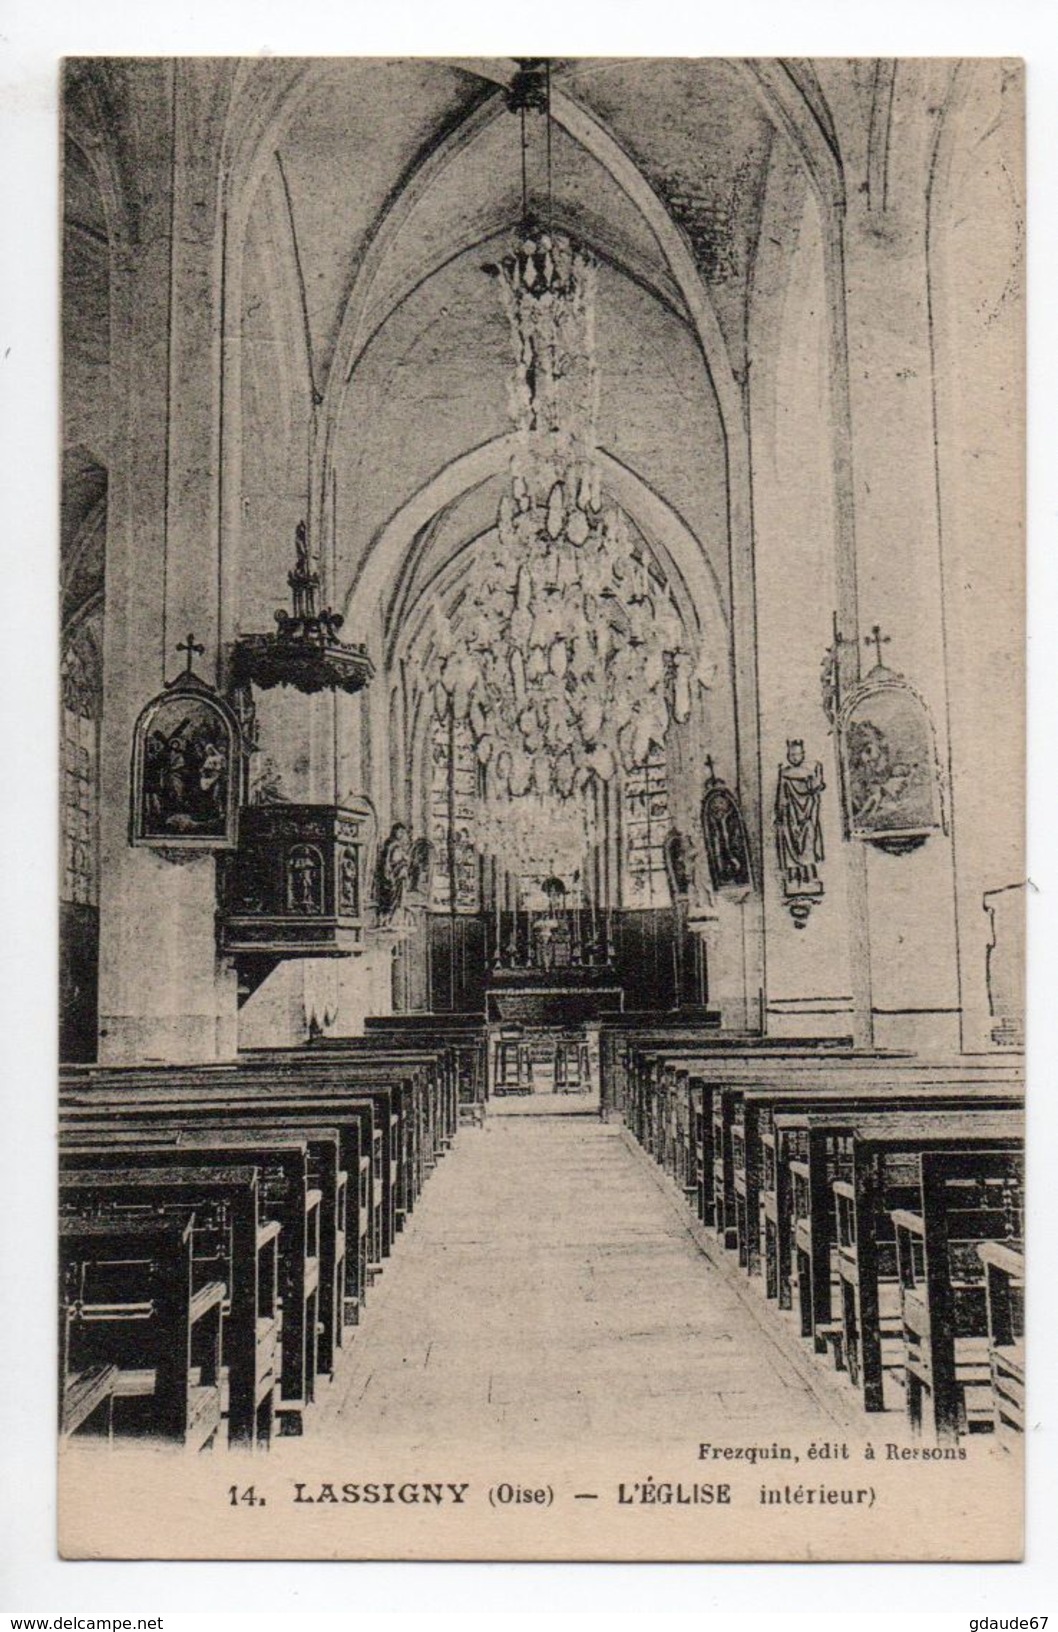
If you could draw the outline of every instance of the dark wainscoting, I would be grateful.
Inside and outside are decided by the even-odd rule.
[[[60,1037],[59,1041],[60,1059],[68,1063],[94,1062],[97,1056],[99,933],[98,908],[84,904],[62,903],[60,909]]]
[[[431,1011],[439,1013],[460,1012],[482,1012],[485,1006],[486,966],[485,920],[480,915],[431,915],[428,919],[428,975]]]
[[[703,942],[680,925],[678,960],[672,908],[661,908],[612,912],[613,964],[604,977],[605,985],[623,988],[625,1008],[639,1010],[662,1010],[708,1003],[708,984]],[[426,937],[418,933],[402,946],[395,966],[394,1003],[406,1012],[417,1012],[428,992],[428,1008],[435,1013],[482,1011],[495,929],[487,915],[433,915],[426,916]],[[554,970],[554,984],[561,984],[562,970]]]

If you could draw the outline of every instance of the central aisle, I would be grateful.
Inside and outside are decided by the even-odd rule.
[[[677,1212],[615,1126],[568,1114],[491,1116],[484,1128],[464,1128],[429,1183],[369,1302],[363,1328],[354,1330],[339,1373],[306,1423],[306,1437],[334,1445],[424,1447],[464,1444],[542,1449],[557,1443],[637,1443],[648,1449],[711,1438],[732,1443],[833,1433],[835,1426],[787,1360],[696,1245]]]

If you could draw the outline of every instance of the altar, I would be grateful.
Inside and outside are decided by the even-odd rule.
[[[490,1068],[493,1092],[496,1096],[539,1094],[590,1094],[597,1088],[598,1070],[597,1026],[602,1017],[623,1010],[623,989],[613,983],[611,968],[579,966],[559,971],[527,968],[492,970],[486,994],[486,1015],[490,1037]]]
[[[623,1009],[623,988],[612,983],[612,970],[586,968],[562,970],[560,979],[552,970],[493,970],[486,991],[486,1019],[491,1024],[516,1024],[524,1026],[582,1026]]]

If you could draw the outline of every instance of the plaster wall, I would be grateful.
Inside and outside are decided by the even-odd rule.
[[[953,821],[964,1046],[970,1050],[993,1046],[986,968],[990,926],[983,895],[1025,879],[1023,793],[1025,769],[1024,528],[1024,161],[1020,112],[1021,64],[982,61],[960,65],[935,154],[930,215],[930,300],[934,326],[939,519],[947,612],[945,641],[948,657]],[[1009,918],[1003,954],[1016,969],[1024,955],[1024,922],[1019,912]]]

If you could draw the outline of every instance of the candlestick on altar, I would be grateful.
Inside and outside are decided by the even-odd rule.
[[[494,956],[494,967],[500,967],[502,959],[502,951],[501,936],[502,932],[500,874],[498,859],[494,856],[492,860],[492,886],[494,905],[494,935],[495,939]]]

